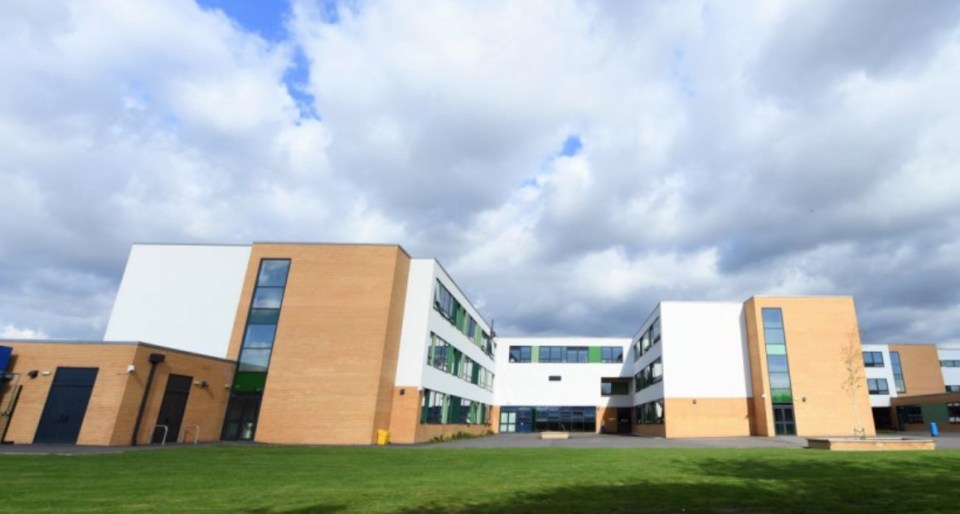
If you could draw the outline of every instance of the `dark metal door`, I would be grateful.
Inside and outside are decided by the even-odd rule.
[[[776,435],[796,435],[796,430],[793,407],[790,405],[773,405],[775,429]]]
[[[34,444],[75,444],[84,418],[99,368],[72,368],[62,367],[57,369],[34,439]]]
[[[193,377],[171,374],[168,379],[160,409],[157,418],[156,425],[167,426],[167,431],[155,427],[151,443],[162,443],[166,432],[165,442],[176,442],[178,439]]]
[[[237,393],[231,399],[226,414],[222,436],[223,440],[253,440],[255,435],[257,421],[262,395],[258,393],[249,394]]]
[[[628,434],[632,432],[632,425],[631,416],[632,408],[617,408],[618,418],[617,432],[620,434]]]

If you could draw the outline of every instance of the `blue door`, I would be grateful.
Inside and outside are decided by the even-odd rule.
[[[62,367],[57,369],[34,439],[34,444],[75,444],[77,440],[99,368],[72,368]]]

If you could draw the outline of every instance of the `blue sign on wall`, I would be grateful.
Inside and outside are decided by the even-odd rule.
[[[12,347],[0,346],[0,374],[6,372],[12,353]]]

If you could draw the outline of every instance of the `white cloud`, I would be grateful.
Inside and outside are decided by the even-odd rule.
[[[437,255],[504,333],[628,334],[660,299],[741,299],[753,294],[855,294],[866,333],[878,341],[924,336],[956,340],[960,325],[949,316],[960,300],[951,284],[960,278],[951,264],[960,260],[959,106],[953,99],[960,74],[960,15],[952,3],[934,2],[922,11],[883,1],[862,17],[853,2],[673,2],[665,4],[567,1],[410,3],[388,0],[340,5],[338,23],[329,23],[313,0],[293,1],[287,41],[267,41],[216,11],[205,11],[190,2],[14,2],[0,21],[0,179],[9,216],[0,218],[0,296],[9,325],[37,327],[54,336],[99,337],[130,241],[244,242],[262,240],[399,242],[416,255]],[[306,90],[320,119],[304,118],[284,79],[298,50],[310,65]],[[578,154],[558,157],[563,142],[573,134],[584,143]]]
[[[44,332],[28,328],[20,328],[10,324],[5,324],[0,331],[0,338],[11,339],[44,339],[48,337]]]

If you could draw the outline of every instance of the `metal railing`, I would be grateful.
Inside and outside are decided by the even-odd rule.
[[[161,446],[165,446],[166,441],[169,428],[167,425],[163,425],[157,424],[159,425],[155,425],[151,431],[151,440],[156,431],[159,427],[163,429],[163,436],[161,440]]]
[[[180,435],[178,439],[178,443],[184,443],[185,439],[188,429],[193,428],[194,432],[193,445],[197,445],[200,433],[200,424],[192,424],[190,425],[185,425],[182,427]]]

